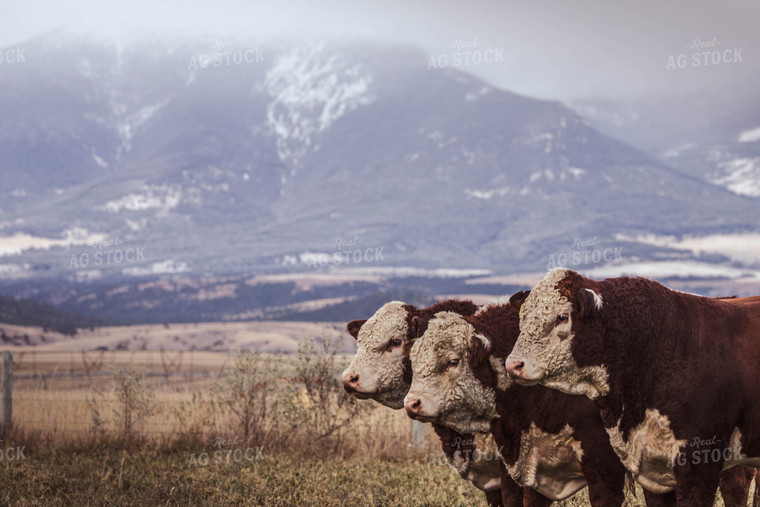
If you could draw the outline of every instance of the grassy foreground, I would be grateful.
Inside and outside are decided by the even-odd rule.
[[[276,506],[471,506],[486,507],[485,496],[470,483],[462,480],[448,466],[428,463],[418,458],[402,459],[357,457],[346,459],[334,456],[264,455],[248,454],[252,459],[221,458],[217,464],[212,455],[203,465],[192,450],[173,450],[147,445],[143,448],[107,448],[65,450],[61,448],[24,452],[24,459],[0,462],[0,505],[36,506],[79,505],[146,506],[225,505]],[[570,499],[552,504],[557,507],[584,507],[590,505],[585,488]],[[643,496],[638,485],[636,493],[628,495],[623,507],[644,507]],[[718,493],[715,505],[720,507],[724,505]]]
[[[349,506],[486,506],[485,495],[444,464],[440,442],[428,426],[423,443],[411,446],[411,424],[403,410],[391,411],[370,400],[359,401],[346,394],[339,379],[348,358],[338,356],[328,342],[304,341],[296,357],[266,356],[257,353],[198,359],[188,371],[215,373],[204,376],[147,375],[146,371],[180,371],[181,357],[160,355],[161,362],[135,361],[133,354],[111,354],[110,375],[90,375],[105,368],[104,357],[81,353],[81,367],[70,354],[65,365],[55,358],[33,358],[14,386],[14,426],[0,434],[0,505],[126,505],[155,506],[184,505]],[[590,505],[585,490],[555,507],[577,507]],[[644,506],[640,493],[628,497],[624,507]],[[37,371],[82,373],[86,375],[36,376]]]
[[[382,460],[290,457],[284,455],[263,457],[249,461],[190,466],[190,453],[149,450],[127,451],[101,449],[96,452],[70,454],[58,451],[45,454],[27,455],[23,461],[7,462],[0,464],[0,505],[172,505],[361,506],[486,505],[479,490],[460,480],[446,467],[410,462]]]

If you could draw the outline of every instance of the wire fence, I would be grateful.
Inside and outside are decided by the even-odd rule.
[[[207,438],[211,435],[231,434],[240,430],[239,416],[233,415],[221,397],[230,395],[226,383],[220,391],[218,386],[240,374],[236,364],[237,352],[177,351],[70,351],[62,352],[32,351],[12,352],[12,427],[28,432],[57,436],[63,441],[100,435],[126,435],[124,421],[123,374],[138,365],[141,388],[148,394],[144,401],[152,407],[134,426],[136,433],[146,436],[174,440],[179,436],[183,438]],[[321,409],[307,395],[303,384],[295,380],[296,357],[261,354],[266,360],[266,368],[273,367],[266,381],[274,399],[259,398],[263,403],[291,407],[298,405],[311,414]],[[393,435],[388,437],[389,442],[396,436],[414,446],[421,446],[426,438],[424,424],[411,422],[402,414],[377,411],[385,428],[394,427]],[[376,418],[368,418],[358,423],[368,431],[377,423]],[[334,364],[336,371],[346,366]],[[326,413],[347,409],[329,409]]]
[[[202,432],[184,424],[177,412],[193,403],[194,395],[206,394],[216,380],[227,377],[233,364],[236,352],[179,351],[142,351],[13,351],[12,356],[12,423],[16,428],[47,433],[86,434],[94,430],[93,417],[97,414],[107,419],[125,403],[115,395],[114,376],[131,365],[138,365],[145,386],[155,398],[155,410],[140,424],[140,432],[147,435],[172,435],[180,429],[185,433]]]

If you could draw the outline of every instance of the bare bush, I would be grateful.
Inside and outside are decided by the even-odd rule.
[[[105,351],[98,351],[93,354],[94,355],[90,355],[84,350],[81,351],[82,360],[82,364],[88,378],[89,380],[93,371],[101,371],[104,363],[104,357]]]
[[[306,428],[316,441],[334,436],[336,450],[340,443],[341,433],[351,422],[370,409],[371,405],[358,403],[355,398],[347,394],[343,388],[340,373],[343,369],[337,353],[340,341],[324,333],[320,344],[316,345],[314,338],[302,339],[299,344],[292,384],[294,391],[287,406],[286,417],[294,428]]]
[[[173,357],[169,356],[168,352],[162,348],[160,350],[160,357],[163,370],[167,378],[171,372],[178,372],[182,369],[183,352],[185,352],[181,350],[175,353]]]
[[[118,426],[125,437],[130,437],[143,421],[152,414],[156,407],[155,394],[151,389],[147,388],[144,382],[144,369],[138,366],[131,360],[127,365],[125,370],[112,366],[114,390],[118,402],[113,411]]]
[[[86,396],[86,401],[90,414],[92,435],[98,437],[103,434],[107,423],[103,411],[103,406],[109,402],[113,402],[112,412],[114,424],[123,438],[130,439],[137,435],[142,423],[153,414],[157,406],[155,399],[155,392],[146,386],[144,379],[144,369],[131,360],[124,369],[110,364],[113,380],[111,393],[107,393],[94,389],[92,398]],[[110,400],[111,395],[116,400]]]
[[[211,389],[212,402],[232,414],[238,428],[242,432],[245,444],[260,444],[275,439],[280,428],[278,423],[279,413],[277,362],[274,358],[262,356],[260,352],[237,353],[233,368],[229,370],[227,376],[219,377]]]

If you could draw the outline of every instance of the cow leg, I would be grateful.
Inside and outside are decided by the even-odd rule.
[[[754,477],[754,470],[747,467],[740,466],[736,466],[724,471],[721,475],[719,485],[720,491],[725,505],[728,507],[746,506],[750,488]]]
[[[509,474],[502,461],[500,469],[501,469],[501,486],[502,504],[506,507],[523,507],[523,488],[516,483]]]
[[[675,491],[663,494],[656,494],[642,488],[644,495],[645,502],[647,507],[669,507],[676,506],[677,504]]]
[[[676,480],[676,494],[678,506],[701,507],[711,507],[714,503],[717,490],[719,485],[721,472],[723,465],[723,460],[717,462],[701,463],[693,465],[690,464],[674,466],[674,472]]]
[[[502,496],[501,488],[496,490],[486,491],[485,493],[487,502],[490,507],[503,507]]]
[[[525,507],[549,507],[553,501],[532,489],[527,487],[523,489],[523,498],[524,496],[523,505]]]
[[[608,463],[594,463],[593,465],[587,461],[581,461],[581,467],[588,486],[588,493],[591,506],[596,507],[618,506],[622,505],[625,499],[625,470],[616,457],[613,461]]]
[[[625,499],[623,488],[623,481],[611,483],[588,481],[588,492],[590,505],[594,507],[611,506],[618,506],[622,505]]]

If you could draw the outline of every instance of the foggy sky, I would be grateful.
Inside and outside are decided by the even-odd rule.
[[[718,90],[726,83],[745,82],[760,75],[757,54],[760,32],[756,27],[760,14],[760,3],[756,0],[657,0],[500,0],[496,1],[442,0],[282,0],[260,1],[230,0],[135,0],[127,2],[103,2],[95,0],[22,0],[3,5],[0,17],[0,47],[22,47],[24,41],[58,28],[84,32],[138,28],[167,33],[252,37],[314,38],[357,37],[391,43],[414,44],[432,57],[452,53],[455,41],[478,40],[478,49],[503,49],[504,62],[463,67],[499,87],[531,96],[564,100],[591,97],[630,98],[646,94],[670,94],[702,89]],[[743,62],[666,70],[669,57],[685,54],[691,59],[692,50],[684,47],[696,39],[711,41],[717,38],[717,50],[739,49]]]

